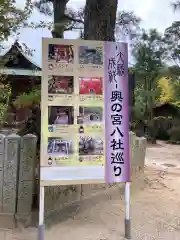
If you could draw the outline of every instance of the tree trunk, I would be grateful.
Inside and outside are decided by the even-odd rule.
[[[65,14],[66,4],[67,4],[69,0],[55,0],[53,1],[54,17],[54,28],[52,32],[53,39],[54,38],[63,38],[64,34],[65,22],[66,20],[64,16]]]
[[[115,30],[116,18],[117,7],[118,1],[116,0],[86,0],[85,12],[84,23],[84,39],[87,40],[92,40],[111,41],[115,41],[115,37],[114,34]]]
[[[154,128],[154,124],[153,117],[154,119],[153,110],[153,98],[152,94],[153,90],[152,84],[153,80],[151,77],[148,77],[147,82],[148,95],[147,100],[148,107],[147,110],[147,116],[148,136],[149,136],[148,141],[152,143],[153,144],[157,143],[156,142],[156,132]]]

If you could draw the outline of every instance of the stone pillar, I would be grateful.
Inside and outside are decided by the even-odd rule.
[[[15,214],[16,210],[16,206],[17,186],[17,175],[18,167],[19,147],[20,138],[17,134],[13,134],[5,137],[5,153],[4,157],[3,174],[3,187],[2,208],[2,212],[6,214],[13,215]]]
[[[35,171],[36,151],[36,146],[37,140],[36,136],[31,134],[27,134],[21,138],[20,145],[20,153],[19,174],[18,190],[17,203],[17,217],[22,218],[30,216],[32,209],[33,192],[35,180]]]
[[[146,152],[147,142],[146,138],[142,137],[140,138],[139,139],[139,165],[141,169],[143,169],[145,165],[145,158]]]
[[[0,213],[2,212],[3,204],[3,172],[4,158],[5,142],[5,135],[1,134],[0,135]]]
[[[135,147],[135,142],[136,136],[134,132],[130,131],[129,134],[130,148],[130,159],[131,169],[132,167],[132,166],[134,163]]]

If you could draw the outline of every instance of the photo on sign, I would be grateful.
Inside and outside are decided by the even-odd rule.
[[[74,50],[72,45],[67,45],[53,44],[49,44],[48,53],[48,61],[51,62],[60,63],[69,64],[69,63],[73,64],[74,62]]]
[[[54,138],[50,137],[49,136],[48,141],[47,153],[52,156],[67,157],[69,155],[73,154],[74,150],[73,152],[73,144],[72,140],[68,140],[63,138]]]
[[[104,151],[103,146],[103,141],[101,137],[82,136],[79,136],[79,155],[103,155]]]
[[[48,106],[48,124],[51,125],[72,125],[74,122],[74,110],[72,106]]]
[[[48,76],[48,94],[72,94],[73,92],[74,85],[73,76],[58,76],[50,75],[52,76]]]
[[[79,77],[79,94],[96,95],[102,95],[103,93],[103,78],[101,77]]]
[[[83,46],[79,46],[79,64],[87,64],[102,65],[103,63],[103,48],[101,47],[95,47]]]
[[[77,121],[78,124],[97,124],[102,122],[103,118],[103,108],[101,107],[86,107],[80,106],[79,109],[79,115]]]

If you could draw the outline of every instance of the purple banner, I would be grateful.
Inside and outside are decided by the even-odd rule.
[[[128,92],[128,48],[127,43],[105,42],[105,56],[104,54],[105,63],[104,67],[105,71],[104,87],[105,101],[104,105],[105,113],[105,127],[106,149],[105,179],[107,183],[120,182],[126,182],[130,181],[130,165],[129,142],[129,115]]]

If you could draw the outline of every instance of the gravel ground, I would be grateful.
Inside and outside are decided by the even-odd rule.
[[[149,146],[147,150],[146,160],[147,166],[143,175],[137,178],[132,189],[131,205],[132,227],[132,240],[179,240],[180,236],[180,168],[178,164],[180,163],[180,146],[168,145],[161,142],[154,146]],[[70,214],[65,214],[62,212],[46,221],[47,222],[45,236],[45,240],[67,240],[71,239],[76,240],[119,240],[124,239],[124,203],[119,189],[111,188],[106,194],[84,201],[79,205],[74,205],[70,210]],[[37,239],[37,229],[33,228],[17,229],[9,231],[4,230],[0,230],[0,240],[32,240]]]

